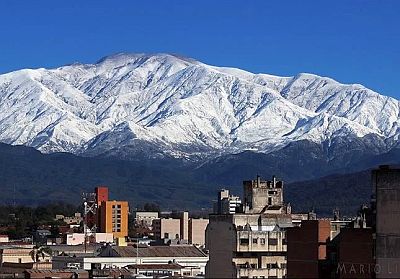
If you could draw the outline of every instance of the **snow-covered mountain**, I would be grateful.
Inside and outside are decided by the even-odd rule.
[[[304,140],[329,145],[339,139],[379,139],[379,152],[384,152],[397,145],[400,132],[400,100],[381,95],[358,84],[341,84],[329,78],[304,73],[293,77],[281,77],[264,74],[255,74],[238,69],[210,66],[194,60],[166,54],[118,54],[104,58],[95,64],[74,64],[54,69],[26,69],[0,75],[0,141],[14,145],[20,144],[34,147],[44,152],[62,151],[90,155],[99,154],[126,147],[179,157],[202,156],[235,153],[248,150],[266,153],[280,149],[290,143]]]

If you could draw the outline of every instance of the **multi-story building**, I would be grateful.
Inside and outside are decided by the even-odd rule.
[[[218,198],[215,209],[214,208],[214,213],[219,214],[233,214],[239,209],[241,205],[241,201],[239,197],[237,196],[231,195],[229,194],[229,190],[225,189],[223,189],[218,192]]]
[[[188,212],[181,212],[173,214],[175,218],[162,218],[153,220],[152,225],[153,232],[156,239],[160,240],[174,240],[183,243],[193,244],[199,247],[205,245],[205,234],[206,228],[208,224],[208,219],[201,219],[189,218]]]
[[[257,179],[243,182],[244,194],[244,201],[241,212],[218,214],[211,214],[206,233],[206,247],[209,251],[209,260],[206,270],[206,278],[284,278],[286,274],[286,229],[293,226],[291,216],[287,206],[283,202],[283,181],[277,181],[275,177],[270,181],[262,181],[259,176]]]
[[[188,236],[189,236],[188,240],[189,244],[192,244],[196,246],[201,247],[205,245],[205,234],[207,226],[210,220],[206,219],[201,219],[203,218],[197,219],[191,218],[189,219],[188,228]]]
[[[153,224],[152,224],[154,235],[156,239],[181,239],[181,234],[180,225],[181,221],[180,219],[166,218],[160,218],[162,219],[157,219],[153,220]]]
[[[372,172],[373,192],[374,199],[372,202],[375,206],[375,233],[376,245],[375,249],[376,267],[376,278],[400,278],[400,222],[397,220],[400,220],[400,168],[385,166],[381,166],[380,168]]]
[[[109,199],[109,192],[108,187],[104,186],[99,186],[95,188],[96,204],[97,209],[96,214],[97,217],[96,222],[98,223],[96,223],[98,231],[100,231],[102,227],[102,223],[101,225],[102,219],[101,206],[102,202],[110,200]]]
[[[104,186],[99,186],[95,188],[96,200],[97,206],[100,207],[102,202],[104,201],[108,201],[109,199],[109,192],[108,187]]]
[[[100,223],[101,227],[100,228],[100,232],[107,233],[113,233],[114,238],[128,237],[128,215],[129,209],[127,201],[102,201],[100,208]]]
[[[329,278],[329,273],[322,263],[322,262],[326,260],[327,244],[329,242],[331,233],[331,220],[301,220],[301,226],[289,228],[287,231],[287,278]]]

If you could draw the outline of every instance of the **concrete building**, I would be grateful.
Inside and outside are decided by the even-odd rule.
[[[189,237],[189,244],[192,244],[198,247],[204,247],[205,245],[205,234],[209,221],[208,219],[204,219],[200,218],[201,219],[196,219],[190,218],[189,221],[189,225],[188,223],[189,229],[188,233]]]
[[[158,239],[181,239],[181,221],[180,219],[176,219],[170,218],[166,219],[162,218],[163,219],[159,219],[153,220],[153,225],[152,225],[155,238]]]
[[[131,246],[124,247],[108,246],[103,249],[97,257],[88,257],[83,259],[83,266],[85,270],[95,269],[116,268],[121,268],[134,265],[139,265],[139,269],[144,270],[146,267],[155,268],[150,265],[161,264],[169,264],[174,263],[180,265],[182,269],[191,272],[186,276],[194,276],[204,274],[206,264],[209,258],[202,251],[191,245],[180,245],[178,246],[141,246],[137,247]]]
[[[374,201],[371,201],[375,204],[376,240],[375,254],[377,270],[376,274],[376,278],[400,278],[400,222],[397,220],[400,220],[400,168],[385,166],[381,166],[372,172],[373,192]]]
[[[85,240],[85,234],[83,233],[71,233],[66,235],[66,244],[69,245],[77,245],[84,244]],[[113,233],[96,233],[94,237],[95,237],[94,242],[97,243],[113,243],[114,240]]]
[[[109,199],[109,192],[108,187],[104,186],[99,186],[95,188],[96,200],[97,206],[100,207],[103,201],[108,201]]]
[[[128,236],[128,215],[129,209],[127,201],[102,201],[100,208],[100,222],[101,226],[100,228],[100,232],[107,233],[113,233],[115,238],[123,238]]]
[[[300,227],[295,227],[287,229],[287,278],[329,278],[329,273],[323,264],[326,260],[327,247],[327,243],[329,243],[331,232],[331,220],[303,220]]]
[[[374,262],[374,257],[373,253],[374,249],[373,232],[372,228],[342,228],[339,234],[328,244],[327,255],[328,264],[330,265],[330,274],[325,274],[325,277],[336,278],[378,278],[379,268]],[[377,274],[374,273],[378,270]]]
[[[33,247],[31,248],[13,247],[11,246],[9,247],[0,249],[0,264],[2,265],[5,263],[33,263],[34,261],[31,256],[31,252],[33,249]],[[39,261],[43,263],[49,263],[51,267],[51,255],[44,253],[44,257],[40,257]]]
[[[134,215],[135,224],[139,225],[140,226],[151,227],[152,225],[153,220],[158,219],[159,217],[159,213],[157,212],[143,212],[137,211],[133,213]]]
[[[193,244],[200,247],[205,245],[205,236],[206,228],[208,224],[208,219],[199,219],[189,218],[188,212],[179,212],[171,214],[174,218],[162,218],[153,220],[152,227],[154,235],[157,240],[173,240],[176,242],[183,244]]]
[[[229,190],[225,189],[223,189],[218,192],[218,198],[214,212],[216,214],[233,214],[240,208],[241,204],[241,199],[237,196],[231,195],[229,194]]]
[[[0,243],[5,243],[9,242],[9,238],[8,235],[0,235]]]
[[[99,186],[95,188],[96,204],[97,209],[96,214],[96,225],[99,232],[101,231],[102,226],[104,226],[104,224],[102,224],[102,215],[101,210],[102,210],[101,206],[102,202],[108,201],[109,199],[109,192],[108,187],[104,186]]]
[[[249,214],[254,213],[268,213],[281,214],[286,213],[286,208],[283,203],[283,181],[277,181],[274,175],[271,181],[262,181],[258,175],[255,180],[245,181],[243,182],[244,192],[244,212]]]
[[[283,202],[283,181],[277,181],[274,176],[272,181],[263,181],[257,176],[257,180],[243,181],[244,197],[242,212],[233,214],[211,214],[206,233],[206,247],[209,251],[210,260],[207,265],[206,272],[206,278],[284,278],[286,274],[286,229],[293,226],[292,218]]]

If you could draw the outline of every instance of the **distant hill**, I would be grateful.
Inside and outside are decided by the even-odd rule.
[[[260,162],[255,155],[247,154],[251,159],[248,164],[238,164],[234,167],[228,169],[223,165],[214,164],[216,172],[220,171],[215,183],[209,182],[215,177],[215,173],[211,173],[210,165],[206,169],[196,168],[189,164],[183,164],[172,159],[152,159],[132,161],[117,160],[112,158],[95,158],[81,157],[65,153],[43,154],[33,148],[0,144],[0,188],[2,192],[0,203],[10,204],[15,200],[17,204],[35,205],[55,201],[63,201],[75,204],[80,203],[80,196],[83,191],[89,191],[98,185],[106,185],[110,187],[111,198],[128,200],[132,208],[150,201],[157,203],[164,209],[191,209],[210,208],[212,201],[216,199],[216,191],[222,187],[230,188],[234,194],[241,195],[242,191],[241,183],[243,179],[252,179],[258,173],[268,180],[272,174],[272,169],[267,169],[267,173],[258,172],[253,166]],[[364,202],[368,202],[371,191],[369,170],[355,173],[333,175],[313,180],[299,182],[285,183],[285,201],[290,202],[295,210],[307,211],[313,207],[319,213],[330,215],[334,207],[340,208],[343,214],[352,214]],[[261,160],[260,172],[264,164]],[[229,166],[235,166],[229,161]],[[227,180],[227,183],[218,183]],[[232,177],[236,178],[235,183]],[[293,169],[288,168],[289,172]]]

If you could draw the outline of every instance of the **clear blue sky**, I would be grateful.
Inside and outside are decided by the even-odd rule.
[[[53,67],[74,62],[94,62],[104,56],[118,52],[167,52],[188,56],[213,65],[238,67],[254,72],[260,72],[288,76],[301,72],[308,72],[331,77],[346,83],[360,83],[383,94],[400,98],[399,74],[400,56],[400,0],[372,1],[353,1],[347,0],[317,1],[237,1],[231,0],[221,1],[176,1],[172,0],[156,1],[145,0],[141,1],[41,1],[1,0],[0,5],[0,73],[22,68]]]

